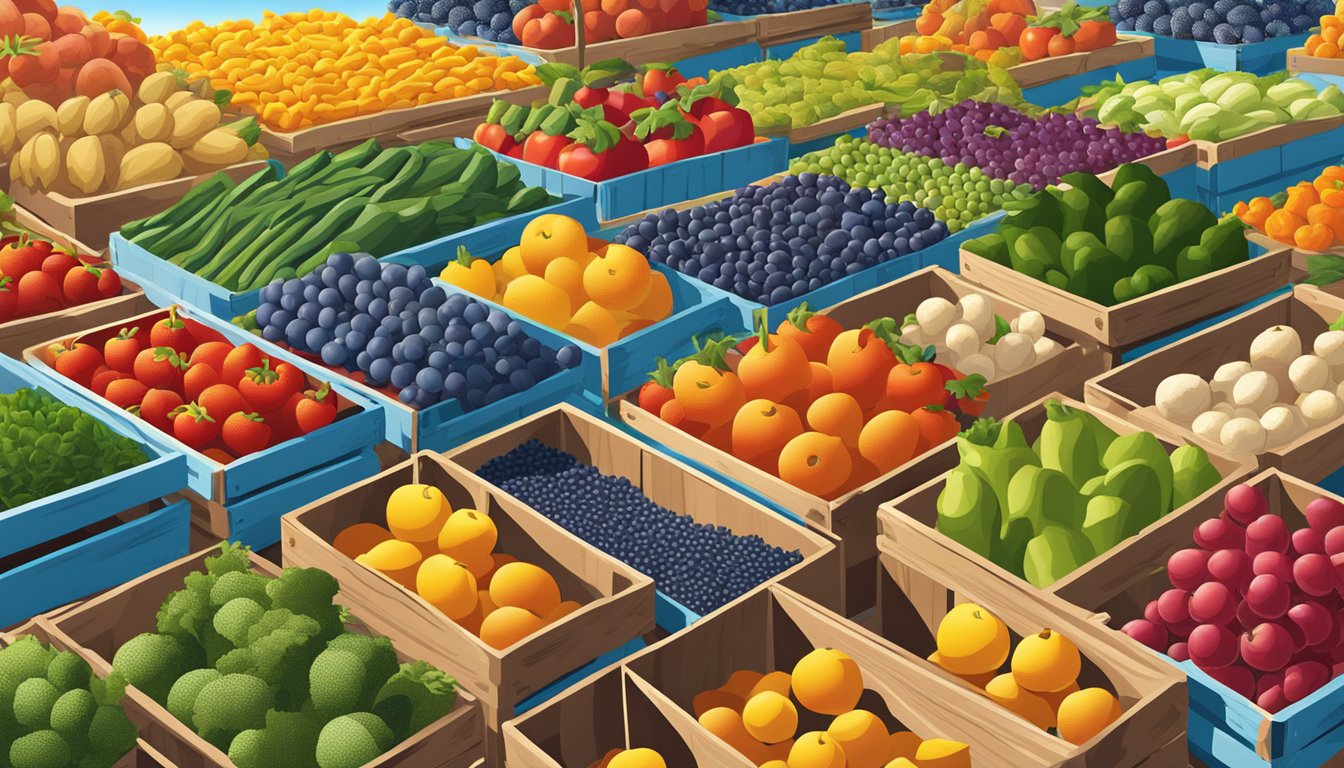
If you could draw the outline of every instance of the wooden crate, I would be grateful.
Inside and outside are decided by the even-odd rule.
[[[11,180],[9,191],[18,205],[31,212],[59,232],[98,249],[107,248],[109,236],[124,224],[160,213],[175,204],[192,188],[213,177],[215,173],[187,176],[137,187],[78,198],[69,197],[53,191],[41,192],[30,189],[17,180]],[[239,181],[263,169],[268,161],[258,160],[233,165],[219,171]]]
[[[842,2],[834,5],[790,12],[759,14],[750,18],[756,26],[756,36],[762,49],[767,49],[781,44],[829,35],[841,35],[853,32],[873,29],[871,4],[866,2]]]
[[[1205,168],[1243,158],[1265,150],[1285,146],[1344,126],[1344,114],[1271,126],[1260,130],[1220,142],[1192,141],[1199,149],[1199,167]]]
[[[1157,558],[1147,542],[1149,537],[1165,530],[1194,531],[1192,511],[1200,500],[1212,497],[1221,498],[1224,490],[1248,476],[1255,468],[1251,464],[1210,453],[1210,461],[1223,477],[1219,484],[1195,500],[1172,511],[1136,535],[1129,537],[1041,591],[933,528],[937,520],[937,500],[947,480],[944,473],[900,497],[879,506],[877,514],[879,532],[878,549],[894,541],[898,549],[938,548],[954,554],[966,568],[990,573],[997,579],[1011,582],[1030,592],[1049,592],[1074,605],[1086,605],[1118,591],[1117,582],[1165,563],[1166,557]],[[901,581],[925,626],[934,631],[952,604],[950,585],[915,570]],[[1104,425],[1124,436],[1143,430],[1108,413],[1089,408],[1079,401],[1052,394],[1006,418],[1019,423],[1029,443],[1034,442],[1046,420],[1044,403],[1051,399],[1093,412]],[[949,471],[960,463],[956,445],[948,444],[928,455],[923,462]],[[1179,446],[1158,434],[1168,452]]]
[[[695,27],[658,32],[629,39],[611,40],[583,45],[579,61],[575,62],[579,67],[610,59],[623,59],[635,66],[658,62],[674,62],[720,51],[753,42],[757,33],[756,23],[747,21],[722,21]]]
[[[1344,299],[1308,286],[1297,286],[1291,292],[1097,377],[1084,385],[1087,404],[1123,417],[1144,428],[1175,439],[1197,443],[1212,451],[1226,452],[1218,443],[1208,443],[1187,428],[1161,417],[1154,404],[1155,388],[1166,376],[1181,372],[1198,374],[1208,380],[1222,363],[1247,359],[1251,340],[1262,331],[1276,325],[1292,325],[1309,349],[1311,340],[1344,313]],[[1286,445],[1244,460],[1258,460],[1262,468],[1275,467],[1312,482],[1320,481],[1344,464],[1344,450],[1336,436],[1343,419],[1305,433]]]
[[[1202,722],[1202,727],[1190,731],[1192,749],[1212,764],[1253,767],[1318,765],[1344,749],[1344,677],[1338,677],[1307,698],[1272,715],[1208,675],[1192,663],[1166,660],[1188,676],[1191,717]],[[1283,517],[1292,531],[1307,525],[1303,510],[1315,498],[1329,498],[1344,504],[1344,499],[1273,468],[1260,473],[1246,481],[1266,493],[1269,513]],[[1171,587],[1164,566],[1154,570],[1135,570],[1125,575],[1120,594],[1084,607],[1102,612],[1116,629],[1133,619],[1141,618],[1146,604]],[[1177,551],[1193,546],[1192,528],[1156,530],[1146,543],[1154,552],[1154,560],[1163,562]],[[1220,516],[1223,510],[1221,494],[1198,501],[1190,516],[1192,525]]]
[[[880,555],[878,620],[882,637],[922,658],[936,650],[934,631],[924,623],[912,602],[924,598],[905,583],[905,575],[918,572],[945,591],[949,603],[975,602],[1005,622],[1015,639],[1050,627],[1076,644],[1084,661],[1078,685],[1105,687],[1116,694],[1124,711],[1122,717],[1086,744],[1075,746],[1050,736],[1062,754],[1054,764],[1071,768],[1159,768],[1184,768],[1189,762],[1184,748],[1187,714],[1187,693],[1184,675],[1149,652],[1101,625],[1098,618],[1051,595],[969,564],[956,553],[940,544],[883,538],[879,545]],[[976,690],[967,682],[930,664],[941,676],[969,690]]]
[[[1308,55],[1304,48],[1295,48],[1287,51],[1286,60],[1286,67],[1291,74],[1319,74],[1339,77],[1344,76],[1344,59],[1325,58]]]
[[[598,762],[611,748],[655,748],[670,766],[705,766],[750,768],[751,763],[729,746],[712,738],[657,690],[619,665],[591,678],[548,703],[504,725],[504,747],[508,768],[584,768]]]
[[[851,657],[861,670],[865,691],[857,706],[878,716],[889,730],[909,730],[923,738],[946,738],[969,744],[972,764],[980,768],[1028,768],[1064,765],[1072,746],[1033,727],[935,668],[932,664],[786,588],[778,586],[749,595],[719,611],[686,632],[666,640],[627,661],[629,672],[663,695],[678,709],[677,716],[693,721],[692,701],[697,694],[721,686],[735,670],[791,672],[798,660],[816,648],[836,648]],[[800,710],[799,733],[827,729],[832,718]],[[708,743],[720,740],[703,730],[700,738]]]
[[[181,559],[50,618],[39,617],[35,623],[47,633],[54,645],[82,656],[98,675],[108,675],[116,649],[136,635],[154,630],[158,608],[170,593],[181,588],[183,577],[204,567],[204,559],[214,551],[209,549]],[[364,768],[472,768],[483,755],[483,727],[479,702],[467,691],[458,687],[458,703],[452,711],[368,765]],[[172,716],[163,706],[133,686],[128,686],[124,703],[128,715],[140,730],[141,737],[177,768],[234,768],[227,756]],[[253,571],[269,577],[279,576],[280,568],[256,555],[251,556]],[[371,634],[364,625],[351,622],[350,631]],[[459,670],[445,669],[446,674],[455,676]],[[398,651],[402,663],[411,660]]]
[[[839,607],[843,582],[842,559],[839,544],[822,532],[793,522],[765,508],[692,467],[635,440],[605,422],[564,403],[446,453],[448,460],[474,473],[489,460],[533,439],[571,454],[581,462],[595,467],[603,474],[625,477],[652,502],[706,525],[724,526],[740,536],[757,535],[768,545],[801,552],[803,561],[773,578],[830,606]],[[674,632],[697,620],[699,615],[659,592],[657,624]],[[514,497],[486,482],[501,500],[519,504]]]
[[[422,452],[370,478],[291,513],[281,520],[284,565],[316,567],[334,575],[342,586],[338,600],[374,630],[389,637],[406,652],[448,670],[482,702],[490,731],[512,717],[519,703],[561,677],[654,628],[654,588],[652,579],[592,547],[532,510],[503,495],[435,453]],[[501,652],[487,645],[412,591],[337,552],[330,543],[346,527],[364,521],[386,526],[385,503],[394,489],[416,481],[440,488],[454,509],[474,508],[491,516],[500,532],[498,551],[544,568],[556,578],[564,597],[584,604],[581,609]]]
[[[1100,49],[1028,61],[1009,68],[1008,71],[1023,90],[1044,85],[1070,77],[1154,56],[1154,42],[1151,37],[1135,36],[1121,34],[1113,45]]]

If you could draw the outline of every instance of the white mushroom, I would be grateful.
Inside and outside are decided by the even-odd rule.
[[[992,302],[984,294],[972,293],[962,297],[958,302],[957,306],[961,322],[970,326],[976,333],[980,341],[987,341],[994,336],[996,327],[995,317]]]
[[[1043,317],[1040,312],[1032,310],[1024,313],[1017,318],[1018,324],[1017,330],[1031,337],[1034,341],[1042,338],[1045,331],[1045,322]]]
[[[1238,417],[1230,420],[1220,429],[1220,441],[1224,448],[1234,454],[1257,454],[1263,452],[1266,440],[1266,432],[1258,420],[1250,418]]]
[[[1327,390],[1317,390],[1305,395],[1300,404],[1301,413],[1306,426],[1311,429],[1325,425],[1339,417],[1341,410],[1341,402],[1334,392]]]
[[[1279,394],[1279,387],[1275,377],[1264,371],[1256,370],[1246,374],[1237,380],[1232,389],[1232,401],[1236,406],[1250,409],[1260,414],[1276,402]]]
[[[1226,414],[1230,417],[1236,414],[1236,408],[1229,402],[1220,402],[1212,405],[1211,410]]]
[[[1191,430],[1198,436],[1212,442],[1221,442],[1221,428],[1232,418],[1230,414],[1215,410],[1211,410],[1203,413],[1194,419]]]
[[[1013,332],[1004,335],[994,346],[995,363],[999,371],[1005,374],[1022,370],[1035,363],[1036,355],[1033,342],[1025,333]]]
[[[960,360],[958,369],[965,375],[980,374],[988,382],[994,381],[996,372],[995,362],[983,353],[977,353],[966,357]]]
[[[1234,361],[1222,365],[1216,370],[1211,383],[1212,390],[1223,395],[1230,400],[1233,387],[1240,378],[1253,370],[1251,363],[1244,361]]]
[[[1324,359],[1313,354],[1299,356],[1289,365],[1288,376],[1297,392],[1309,392],[1319,389],[1325,388],[1330,380],[1330,369]]]
[[[1255,411],[1248,408],[1236,408],[1232,414],[1233,418],[1246,418],[1258,421],[1261,415]]]
[[[957,316],[956,307],[949,301],[941,297],[932,297],[921,302],[916,309],[915,316],[923,332],[932,338],[940,337],[955,320]]]
[[[1272,449],[1288,443],[1299,433],[1301,427],[1296,407],[1291,406],[1277,405],[1266,410],[1259,420],[1266,433],[1265,445],[1267,449]]]
[[[970,325],[964,322],[959,322],[952,325],[947,331],[945,341],[946,348],[961,357],[966,357],[974,354],[981,349],[981,339],[975,329]]]
[[[1160,414],[1165,418],[1182,425],[1189,425],[1196,416],[1209,409],[1211,402],[1211,391],[1207,382],[1197,375],[1188,373],[1179,373],[1167,377],[1158,384],[1155,394],[1155,404]]]
[[[1036,354],[1036,358],[1038,362],[1053,356],[1062,352],[1063,348],[1059,343],[1048,337],[1041,337],[1036,340],[1033,345]]]
[[[1344,331],[1327,331],[1317,335],[1313,343],[1313,350],[1316,355],[1324,359],[1326,363],[1332,367],[1344,366]]]
[[[1264,330],[1252,340],[1250,347],[1250,361],[1252,366],[1258,370],[1271,370],[1277,367],[1285,368],[1302,353],[1300,337],[1295,329],[1287,325],[1277,325]]]

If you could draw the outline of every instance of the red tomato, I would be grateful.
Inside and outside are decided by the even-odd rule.
[[[144,349],[144,342],[143,337],[138,337],[139,327],[121,328],[117,336],[109,339],[104,343],[103,353],[106,364],[112,369],[125,374],[133,373],[136,356]]]

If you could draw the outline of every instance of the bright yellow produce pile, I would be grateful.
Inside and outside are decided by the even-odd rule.
[[[433,32],[390,14],[358,22],[343,14],[313,10],[307,13],[274,14],[267,11],[259,24],[246,19],[210,26],[195,20],[184,29],[150,39],[149,44],[161,62],[168,62],[193,75],[207,76],[215,88],[233,91],[233,106],[256,110],[263,125],[283,133],[358,116],[458,98],[494,90],[514,90],[539,83],[532,67],[516,57],[481,55],[474,46],[455,47]]]

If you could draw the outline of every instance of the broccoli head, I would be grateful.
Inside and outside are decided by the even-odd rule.
[[[215,614],[212,621],[214,630],[237,647],[246,646],[249,629],[260,621],[266,609],[252,598],[240,596],[232,599],[222,605]]]
[[[454,707],[457,696],[457,684],[454,679],[423,660],[401,665],[400,670],[390,678],[377,694],[373,709],[392,729],[400,741],[408,738],[449,713]]]
[[[59,652],[51,659],[47,671],[47,679],[62,693],[77,689],[86,689],[89,684],[92,672],[88,663],[75,654],[68,652]]]
[[[9,750],[9,760],[15,768],[65,768],[71,760],[71,751],[63,738],[53,730],[40,730],[20,737],[11,744]]]
[[[392,644],[387,638],[347,633],[331,640],[326,649],[314,661],[309,671],[310,692],[315,709],[326,718],[370,709],[378,692],[386,681],[398,671],[398,662]]]
[[[317,762],[321,768],[358,768],[374,760],[394,744],[396,740],[390,729],[376,716],[366,711],[339,716],[324,726],[319,736],[316,751]]]
[[[159,633],[173,635],[181,641],[188,639],[200,642],[205,628],[209,625],[212,613],[209,597],[213,579],[208,574],[201,572],[193,572],[184,578],[184,588],[171,593],[160,607],[156,619],[156,628]]]
[[[229,674],[208,682],[202,687],[196,698],[194,709],[194,722],[198,733],[216,745],[223,744],[223,749],[227,749],[228,745],[239,732],[264,726],[266,711],[272,708],[274,701],[273,692],[265,680],[248,674]]]
[[[209,594],[210,603],[215,606],[222,606],[237,598],[248,598],[257,603],[263,608],[270,608],[270,599],[266,592],[266,587],[270,580],[266,577],[254,572],[233,572],[225,573],[216,580]]]
[[[275,684],[281,709],[296,710],[308,696],[308,669],[323,646],[319,637],[320,628],[314,619],[285,609],[268,610],[248,631],[248,647],[254,665],[252,673]]]
[[[32,636],[24,636],[12,644],[0,650],[0,724],[13,718],[12,705],[15,693],[21,683],[31,678],[45,676],[49,665],[56,652],[48,648],[36,638]]]
[[[187,651],[175,637],[163,634],[142,633],[121,646],[116,652],[112,667],[130,683],[158,702],[165,702],[169,691],[176,680],[191,668]]]
[[[78,688],[66,692],[58,698],[51,709],[50,720],[51,728],[67,739],[87,732],[98,706],[92,694],[86,689]]]
[[[266,590],[271,599],[271,606],[275,609],[287,609],[293,612],[313,619],[318,623],[322,640],[329,640],[340,634],[344,627],[342,610],[332,603],[339,589],[336,579],[326,572],[315,568],[286,568],[280,576],[267,584]]]
[[[272,710],[266,714],[264,729],[243,731],[232,742],[228,752],[230,760],[239,768],[317,768],[316,756],[317,744],[323,722],[310,712],[283,712]]]
[[[247,573],[251,571],[250,548],[239,542],[222,542],[219,546],[220,552],[216,555],[206,557],[204,562],[207,574],[217,579],[229,573]]]
[[[189,671],[174,683],[170,691],[165,705],[170,714],[188,727],[195,729],[195,708],[196,700],[202,689],[209,683],[223,677],[220,671],[208,668]]]
[[[41,730],[50,728],[50,715],[53,706],[60,696],[60,692],[45,678],[35,677],[24,681],[17,687],[13,701],[13,712],[18,723],[32,730]]]
[[[94,714],[88,732],[88,743],[98,756],[109,758],[104,765],[110,766],[135,747],[138,734],[136,727],[129,719],[121,707],[113,705],[100,705]]]

